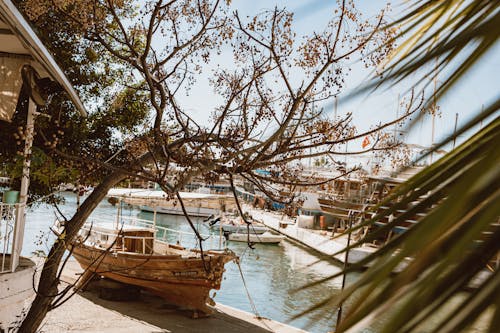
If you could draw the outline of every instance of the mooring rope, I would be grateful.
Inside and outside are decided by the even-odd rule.
[[[246,281],[244,277],[243,272],[240,265],[239,258],[235,260],[235,261],[238,267],[240,275],[242,279],[243,285],[245,289],[247,296],[253,312],[258,320],[261,321],[264,326],[272,332],[274,332],[274,330],[262,319],[267,319],[260,315],[247,287]]]

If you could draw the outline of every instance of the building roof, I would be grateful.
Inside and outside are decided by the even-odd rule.
[[[35,61],[32,65],[42,77],[48,76],[59,83],[63,87],[82,116],[86,116],[87,112],[77,93],[68,79],[47,49],[40,40],[22,15],[10,0],[2,0],[0,3],[0,53],[9,54],[16,56],[23,56],[30,57]]]

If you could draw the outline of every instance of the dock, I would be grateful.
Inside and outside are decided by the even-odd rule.
[[[165,303],[161,298],[142,292],[139,300],[129,301],[112,301],[99,298],[98,294],[94,290],[76,293],[69,301],[58,308],[48,313],[41,330],[47,332],[135,332],[174,332],[187,333],[216,332],[255,333],[273,332],[280,333],[305,333],[306,331],[266,318],[256,318],[253,314],[218,303],[215,307],[215,313],[209,317],[196,319],[192,319],[188,313]],[[75,260],[70,260],[64,270],[62,277],[64,284],[73,283],[82,271],[80,267]]]
[[[331,256],[337,261],[341,263],[345,263],[345,253],[333,255],[347,246],[347,236],[342,236],[335,238],[330,237],[331,232],[308,229],[298,227],[294,220],[277,212],[265,211],[248,205],[244,205],[244,211],[251,215],[253,219],[263,224],[269,228],[309,248],[327,256]],[[351,249],[349,253],[348,263],[354,263],[359,261],[375,251],[375,247],[363,246],[362,247]]]

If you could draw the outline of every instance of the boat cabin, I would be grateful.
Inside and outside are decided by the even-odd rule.
[[[125,225],[116,227],[116,225],[111,223],[103,224],[102,223],[98,225],[87,224],[81,229],[80,234],[83,240],[89,244],[114,251],[137,253],[142,254],[154,254],[154,239],[155,229],[148,227]]]

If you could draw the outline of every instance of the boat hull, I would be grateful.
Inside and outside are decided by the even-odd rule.
[[[101,276],[120,282],[144,288],[162,297],[168,302],[187,309],[200,311],[208,315],[213,311],[207,304],[213,303],[209,296],[209,291],[214,288],[219,290],[225,263],[235,258],[231,253],[223,252],[207,252],[204,260],[195,255],[188,257],[177,255],[142,254],[126,252],[107,252],[102,249],[80,243],[72,247],[73,255],[83,269],[87,269]]]
[[[285,237],[281,235],[276,235],[269,232],[266,232],[262,234],[252,234],[248,235],[247,233],[231,233],[227,236],[229,241],[249,242],[248,240],[253,243],[259,243],[276,244],[281,242]]]
[[[218,224],[215,224],[211,226],[212,231],[213,230],[217,230],[222,229],[222,231],[226,232],[235,233],[247,234],[249,229],[251,235],[252,234],[262,234],[269,230],[270,229],[264,226],[250,225],[248,229],[246,225],[237,225],[225,224],[223,223],[222,225]]]
[[[320,205],[322,211],[339,219],[349,219],[349,214],[353,212],[356,213],[363,211],[364,204],[345,201],[329,199],[319,198],[318,201]]]

